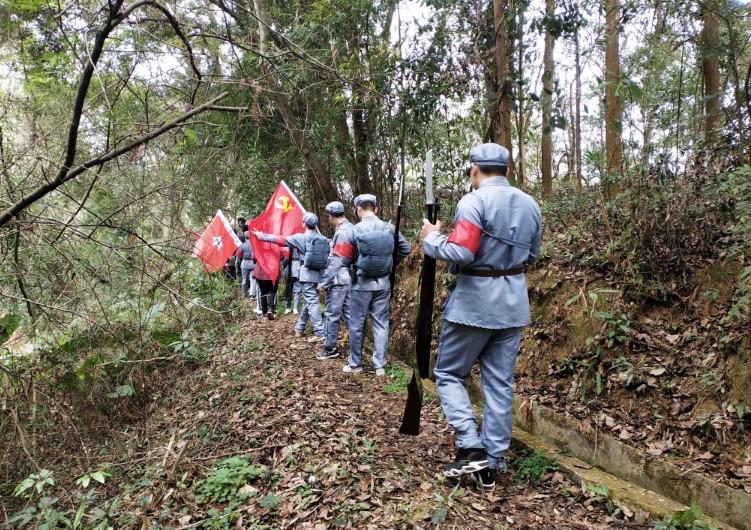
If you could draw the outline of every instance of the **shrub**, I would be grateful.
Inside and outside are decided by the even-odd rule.
[[[229,457],[215,463],[205,479],[197,484],[197,502],[204,503],[209,501],[220,502],[238,501],[246,498],[250,495],[240,489],[249,482],[264,475],[267,471],[266,466],[252,464],[243,457]]]

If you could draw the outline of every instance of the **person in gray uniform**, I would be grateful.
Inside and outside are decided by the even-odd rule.
[[[367,316],[370,315],[374,339],[373,363],[377,376],[384,376],[387,359],[389,324],[389,307],[391,292],[391,286],[389,276],[393,265],[394,249],[394,228],[377,217],[377,205],[376,196],[369,194],[363,194],[356,197],[354,201],[360,222],[352,228],[355,245],[355,264],[356,278],[350,296],[349,342],[350,348],[348,363],[342,370],[346,373],[357,373],[362,371],[362,350]],[[402,235],[398,233],[398,251],[396,255],[399,261],[410,253],[410,245]]]
[[[255,263],[253,259],[253,253],[249,238],[247,238],[245,232],[239,236],[241,244],[236,253],[237,260],[240,260],[241,280],[241,290],[243,298],[249,298],[252,284],[252,273],[255,268]]]
[[[438,393],[448,422],[455,429],[457,451],[455,460],[444,467],[444,474],[451,478],[471,473],[483,489],[493,490],[497,471],[506,471],[505,454],[509,446],[511,432],[513,380],[515,363],[523,328],[531,321],[524,267],[534,263],[539,257],[543,224],[540,208],[533,198],[509,184],[505,177],[509,158],[508,149],[489,142],[470,149],[468,174],[473,190],[462,198],[457,206],[453,231],[448,235],[441,234],[441,222],[434,225],[425,219],[420,236],[427,256],[448,262],[456,278],[443,311],[443,324],[434,374]],[[479,434],[471,403],[464,383],[475,361],[479,361],[484,400],[482,430]]]
[[[352,281],[351,268],[355,252],[353,229],[352,223],[346,218],[344,206],[341,202],[335,201],[328,204],[325,209],[330,224],[336,229],[330,244],[330,250],[327,266],[318,285],[319,292],[325,293],[325,309],[324,313],[325,335],[324,348],[316,355],[317,359],[325,360],[339,357],[340,353],[337,346],[340,320],[344,320],[345,326],[349,327],[350,290]]]
[[[324,335],[324,328],[318,299],[317,286],[328,262],[329,246],[329,240],[320,234],[318,227],[318,218],[314,213],[306,212],[303,217],[304,233],[286,236],[282,235],[265,234],[259,231],[254,231],[254,235],[263,241],[275,243],[280,246],[288,246],[291,252],[296,250],[302,258],[302,262],[299,273],[299,280],[303,301],[303,306],[295,328],[295,335],[299,337],[303,336],[308,320],[311,321],[315,337],[322,339]]]

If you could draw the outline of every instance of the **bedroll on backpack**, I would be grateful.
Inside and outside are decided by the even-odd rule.
[[[357,275],[363,277],[382,277],[390,274],[393,264],[394,238],[390,226],[384,223],[384,228],[382,229],[364,232],[355,229],[355,239],[357,247],[358,255],[356,263]]]
[[[305,237],[305,253],[303,262],[305,267],[315,270],[324,270],[327,264],[330,248],[328,239],[321,235],[317,234],[312,234]]]

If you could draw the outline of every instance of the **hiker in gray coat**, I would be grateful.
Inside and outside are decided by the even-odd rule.
[[[543,220],[539,206],[531,196],[510,185],[505,176],[510,152],[499,144],[489,143],[473,147],[470,152],[468,173],[473,190],[458,202],[453,231],[447,235],[442,234],[440,222],[434,225],[425,219],[421,234],[425,255],[448,262],[456,278],[445,306],[437,359],[434,371],[437,389],[447,421],[455,429],[457,450],[455,460],[444,467],[444,476],[453,477],[474,473],[483,489],[492,490],[495,486],[496,472],[506,470],[505,454],[511,438],[513,381],[515,364],[524,325],[531,323],[525,267],[534,263],[540,255]],[[464,383],[476,361],[479,362],[484,402],[482,428],[479,433],[471,402]]]
[[[252,273],[255,268],[255,263],[253,259],[253,251],[250,242],[245,233],[244,233],[239,236],[241,244],[236,253],[236,257],[240,260],[241,278],[241,290],[243,298],[249,298],[252,285]]]
[[[357,373],[362,371],[362,351],[366,319],[370,316],[374,339],[373,363],[377,376],[385,376],[389,327],[389,306],[391,293],[390,274],[393,265],[394,249],[394,228],[388,223],[377,218],[376,196],[369,194],[362,194],[355,198],[355,204],[360,222],[352,228],[356,252],[355,263],[356,278],[350,294],[350,319],[349,332],[350,350],[348,362],[342,370],[346,373]],[[410,253],[410,245],[402,235],[398,233],[398,247],[396,256],[399,261]]]
[[[265,234],[259,231],[252,232],[261,240],[289,247],[291,251],[295,250],[303,257],[299,275],[299,281],[303,298],[303,306],[298,320],[295,327],[295,336],[302,337],[309,319],[313,328],[314,336],[320,339],[324,338],[324,327],[319,305],[317,287],[328,260],[329,246],[329,240],[320,234],[318,227],[318,218],[314,213],[306,212],[303,217],[304,233],[286,236],[282,235]]]
[[[355,252],[354,245],[353,224],[346,218],[344,206],[341,202],[335,201],[328,204],[325,209],[330,224],[335,227],[335,232],[330,244],[330,252],[327,265],[317,289],[325,294],[325,310],[324,314],[325,332],[325,340],[324,347],[316,356],[319,360],[338,358],[340,354],[337,345],[340,319],[344,321],[346,326],[349,325],[350,291],[352,280],[352,265]]]

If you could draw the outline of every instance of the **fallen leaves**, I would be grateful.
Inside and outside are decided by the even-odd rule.
[[[654,441],[648,443],[647,453],[653,456],[659,456],[668,451],[673,449],[673,445],[671,441],[662,440],[660,441]]]

